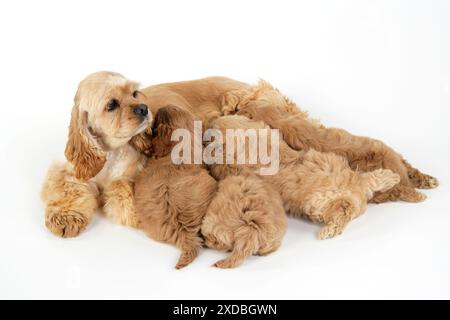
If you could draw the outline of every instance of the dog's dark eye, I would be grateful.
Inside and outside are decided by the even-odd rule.
[[[137,90],[133,92],[132,95],[134,98],[137,98],[139,92]]]
[[[119,107],[119,103],[118,100],[114,99],[112,99],[108,102],[107,106],[107,110],[110,111],[112,111]]]

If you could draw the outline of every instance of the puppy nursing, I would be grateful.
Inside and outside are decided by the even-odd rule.
[[[252,255],[266,255],[278,249],[281,243],[287,227],[287,220],[279,193],[269,184],[253,174],[249,175],[230,175],[219,182],[218,190],[208,209],[203,222],[201,230],[206,246],[213,249],[232,251],[228,257],[215,263],[216,268],[232,268],[238,266],[248,257]]]
[[[170,140],[173,130],[183,128],[192,133],[195,118],[189,112],[173,106],[169,106],[160,109],[156,114],[154,127],[157,134],[152,140],[155,157],[149,159],[144,169],[137,177],[135,187],[135,205],[140,228],[155,240],[171,243],[176,245],[183,252],[175,268],[182,268],[194,260],[202,243],[202,239],[199,233],[204,214],[216,190],[216,182],[202,165],[188,164],[175,164],[171,157],[172,146],[176,143]]]
[[[340,234],[349,222],[360,215],[366,210],[367,202],[375,192],[388,190],[400,182],[400,176],[387,169],[379,169],[369,172],[356,172],[351,169],[346,159],[331,153],[321,153],[311,149],[301,156],[301,163],[286,163],[280,174],[269,179],[279,187],[287,211],[294,216],[304,215],[316,222],[322,223],[326,226],[321,229],[318,238],[325,239]]]
[[[379,169],[364,173],[353,171],[345,158],[331,153],[322,153],[311,149],[305,152],[292,150],[281,138],[278,142],[267,139],[271,144],[279,142],[280,158],[279,172],[274,175],[261,176],[262,180],[271,184],[280,195],[287,212],[295,216],[304,215],[317,222],[324,223],[325,227],[320,231],[319,238],[324,239],[340,234],[349,222],[364,212],[368,201],[376,191],[387,191],[400,181],[400,176],[387,169]],[[242,116],[235,115],[222,117],[213,122],[213,127],[223,131],[230,128],[243,129],[268,128],[263,122],[254,121]],[[256,173],[261,165],[248,163],[247,165],[232,165],[228,167],[235,172],[244,170]],[[222,166],[213,165],[211,169],[212,175],[217,178],[223,177],[226,172]]]
[[[232,251],[230,257],[216,263],[215,266],[223,268],[237,267],[246,257],[256,254],[264,255],[276,250],[280,245],[286,229],[286,219],[280,196],[271,186],[255,176],[231,176],[224,179],[217,184],[202,165],[188,164],[176,164],[171,153],[174,142],[170,140],[172,132],[176,129],[185,129],[193,133],[194,117],[187,111],[173,106],[161,108],[156,114],[154,126],[157,135],[152,140],[154,157],[149,159],[144,169],[137,177],[135,187],[135,204],[139,225],[151,238],[176,245],[183,252],[175,268],[181,268],[193,261],[204,238],[206,247]]]

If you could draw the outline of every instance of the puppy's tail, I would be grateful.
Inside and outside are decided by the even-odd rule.
[[[235,231],[234,236],[235,241],[234,246],[232,250],[230,255],[226,258],[215,263],[214,266],[220,268],[233,268],[238,266],[243,263],[246,258],[258,252],[260,246],[259,241],[257,225],[250,223],[240,227]]]
[[[186,230],[181,230],[176,244],[178,248],[182,251],[179,259],[176,265],[175,269],[180,269],[185,267],[191,263],[198,255],[199,248],[202,243],[201,238],[197,234],[197,232],[190,232]]]

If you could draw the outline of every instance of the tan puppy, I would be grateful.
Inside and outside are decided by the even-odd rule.
[[[235,176],[231,174],[219,182],[219,190],[209,206],[203,222],[201,232],[205,239],[206,246],[213,249],[232,251],[226,259],[216,262],[215,266],[221,268],[231,268],[239,266],[246,258],[252,255],[266,255],[279,248],[287,227],[287,220],[279,192],[275,190],[272,186],[253,174],[242,174]]]
[[[280,191],[287,211],[294,216],[305,216],[316,222],[326,224],[319,234],[318,239],[330,238],[340,234],[349,222],[365,212],[368,200],[372,198],[374,192],[386,192],[400,182],[400,176],[387,169],[378,169],[368,172],[356,172],[351,169],[346,159],[333,153],[323,153],[310,149],[301,156],[301,163],[285,163],[283,168],[278,175],[269,179]]]
[[[129,144],[130,140],[137,135],[144,136],[144,131],[149,129],[152,116],[145,104],[144,96],[138,89],[137,83],[128,80],[119,74],[110,72],[98,72],[87,77],[80,83],[75,97],[65,154],[70,163],[52,165],[43,187],[41,195],[46,204],[46,226],[55,234],[66,237],[75,236],[86,227],[98,206],[102,206],[107,216],[118,223],[135,227],[137,223],[134,208],[132,183],[135,175],[143,165],[146,157]]]
[[[340,234],[349,222],[363,213],[366,208],[367,201],[372,198],[374,192],[380,191],[385,192],[400,182],[400,176],[387,169],[378,169],[368,172],[356,172],[351,169],[346,159],[333,153],[322,153],[312,149],[299,152],[292,149],[281,139],[277,141],[271,141],[267,131],[267,141],[271,144],[278,143],[280,156],[279,170],[276,174],[260,176],[263,181],[272,185],[281,196],[286,211],[294,216],[304,215],[317,222],[327,225],[320,231],[319,238],[324,239]],[[228,129],[263,129],[268,127],[262,122],[250,120],[244,116],[223,116],[212,123],[212,127],[224,132]],[[222,179],[231,173],[238,175],[257,174],[262,166],[259,162],[255,164],[250,164],[249,159],[245,159],[247,164],[211,165],[211,174],[218,179]],[[245,200],[235,197],[235,207],[247,206],[240,202]],[[244,151],[248,154],[249,138],[247,137]],[[228,139],[223,145],[223,150],[227,150]],[[233,154],[237,155],[237,151],[235,147]],[[216,232],[216,237],[220,236]]]
[[[136,178],[135,189],[135,205],[140,227],[153,239],[174,244],[183,251],[175,268],[179,269],[189,264],[197,256],[199,247],[203,242],[200,236],[200,227],[207,247],[223,250],[232,250],[230,257],[214,264],[221,268],[237,267],[247,257],[254,254],[267,254],[277,249],[286,230],[286,217],[280,196],[271,186],[254,175],[234,177],[230,176],[219,182],[218,192],[215,180],[211,177],[203,165],[187,164],[176,164],[171,151],[175,144],[170,138],[175,129],[186,129],[192,135],[195,117],[188,111],[172,106],[160,108],[155,116],[154,130],[155,134],[152,140],[153,157],[149,159],[144,169]],[[189,146],[192,153],[195,142]]]
[[[156,132],[152,140],[154,157],[149,159],[143,171],[137,176],[135,186],[135,206],[140,228],[144,230],[152,239],[169,243],[176,245],[182,252],[176,267],[178,269],[186,266],[194,260],[202,243],[199,233],[202,221],[207,208],[216,190],[216,182],[202,165],[188,164],[175,164],[171,157],[172,148],[175,143],[170,140],[173,130],[183,128],[192,133],[195,119],[189,112],[174,106],[169,106],[160,109],[156,114],[154,127]]]

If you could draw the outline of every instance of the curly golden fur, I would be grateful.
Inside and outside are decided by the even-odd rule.
[[[281,196],[286,211],[295,216],[305,215],[315,222],[324,223],[325,227],[319,232],[319,238],[324,239],[340,234],[349,222],[360,215],[365,211],[368,199],[372,198],[374,192],[381,191],[387,191],[400,181],[400,176],[387,169],[378,169],[367,172],[352,171],[346,159],[333,153],[323,153],[310,149],[306,151],[298,151],[291,149],[289,145],[281,139],[277,141],[270,141],[268,131],[266,131],[269,144],[279,143],[280,155],[280,166],[277,174],[261,176],[263,183],[270,183]],[[212,127],[224,132],[228,129],[243,129],[256,128],[263,129],[268,127],[263,122],[251,120],[244,116],[235,115],[222,117],[212,122]],[[246,158],[246,164],[211,165],[211,174],[218,179],[222,179],[231,173],[241,175],[256,174],[261,166],[260,162],[252,165]],[[229,141],[225,141],[223,150],[229,150],[226,145]],[[248,137],[245,146],[249,146]],[[233,155],[237,156],[237,152],[236,148]],[[244,152],[248,155],[248,148]],[[235,142],[233,148],[237,147]]]
[[[74,177],[73,167],[68,163],[63,164],[59,163],[54,163],[50,168],[46,177],[41,193],[42,199],[46,202],[45,221],[46,227],[53,233],[62,237],[72,237],[77,235],[84,230],[92,218],[98,206],[98,196],[99,194],[97,186],[91,182],[82,182]]]
[[[295,150],[307,150],[311,148],[319,151],[336,153],[348,159],[351,168],[366,171],[377,169],[389,169],[400,175],[401,181],[398,185],[386,192],[377,192],[370,201],[377,203],[399,200],[413,202],[423,201],[426,197],[423,193],[418,192],[414,188],[435,188],[439,184],[437,179],[421,172],[412,166],[398,153],[380,141],[366,137],[355,136],[344,130],[326,127],[317,120],[309,118],[308,114],[298,108],[296,104],[287,98],[265,81],[261,81],[256,85],[252,85],[222,77],[212,77],[204,79],[156,85],[143,89],[149,105],[154,112],[163,105],[173,104],[190,111],[201,119],[206,126],[210,128],[210,123],[222,115],[237,113],[256,120],[262,120],[272,128],[279,129],[284,140]]]
[[[138,135],[145,137],[149,130],[152,117],[144,103],[145,96],[138,89],[137,83],[128,80],[119,74],[111,72],[98,72],[90,75],[80,82],[74,101],[65,154],[69,163],[63,166],[54,164],[50,169],[42,190],[42,198],[46,204],[46,225],[51,232],[64,237],[74,237],[86,227],[98,206],[102,206],[106,215],[118,223],[135,227],[137,223],[132,196],[133,192],[132,185],[135,174],[143,167],[146,157],[135,149],[144,146],[143,138],[132,139]],[[90,186],[95,186],[95,193]],[[132,147],[133,142],[138,147]]]
[[[192,132],[195,118],[188,112],[172,105],[159,109],[155,116],[155,135],[152,140],[154,157],[149,159],[143,171],[137,176],[135,184],[135,206],[140,229],[147,233],[152,239],[177,245],[182,252],[176,267],[178,269],[186,266],[194,260],[202,243],[202,239],[199,234],[202,221],[207,208],[216,190],[216,182],[202,165],[188,164],[174,164],[170,153],[174,144],[170,137],[174,129],[184,128]]]
[[[205,245],[210,248],[232,251],[228,257],[215,263],[214,266],[221,268],[233,268],[238,266],[248,257],[252,255],[266,255],[278,249],[280,246],[287,227],[287,220],[280,195],[272,186],[253,174],[228,175],[219,182],[217,193],[209,206],[201,227],[202,234],[205,239]]]
[[[173,106],[160,108],[155,116],[154,130],[155,134],[152,140],[152,150],[155,156],[149,159],[144,169],[136,178],[135,189],[135,204],[139,225],[151,238],[176,245],[182,252],[176,267],[178,269],[188,265],[197,256],[199,247],[203,243],[201,234],[204,238],[206,247],[232,251],[230,257],[216,263],[215,266],[222,268],[236,267],[249,256],[255,254],[267,254],[279,248],[287,223],[280,196],[271,186],[254,175],[229,176],[220,181],[217,188],[216,182],[202,165],[184,164],[174,164],[170,153],[175,143],[170,139],[173,131],[182,128],[193,134],[194,117],[189,111]]]
[[[370,201],[377,203],[400,200],[412,202],[418,202],[426,199],[425,195],[415,190],[415,188],[433,188],[438,186],[437,179],[425,174],[414,168],[400,155],[381,141],[365,137],[355,136],[342,129],[328,128],[321,124],[316,120],[309,119],[307,114],[299,110],[295,104],[266,82],[261,81],[258,86],[246,91],[239,90],[228,93],[224,109],[225,114],[239,114],[255,120],[261,120],[273,128],[279,129],[284,140],[295,150],[306,150],[313,149],[324,152],[331,152],[347,158],[351,168],[363,171],[368,171],[376,169],[389,169],[398,174],[401,179],[400,183],[389,191],[376,193]]]

